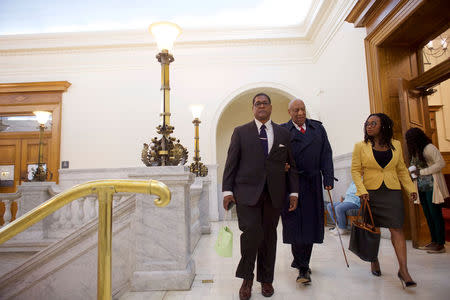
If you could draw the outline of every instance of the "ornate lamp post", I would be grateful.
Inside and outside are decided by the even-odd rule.
[[[141,158],[143,162],[146,166],[172,166],[186,163],[188,153],[186,148],[180,144],[176,138],[170,136],[174,129],[170,124],[170,96],[169,73],[169,64],[175,60],[171,53],[174,41],[181,32],[180,26],[169,22],[158,22],[152,24],[149,29],[156,41],[160,52],[156,57],[161,64],[161,79],[162,101],[161,124],[156,128],[158,134],[163,135],[159,140],[155,136],[151,141],[150,145],[144,143],[144,147],[142,151]]]
[[[199,125],[201,122],[199,118],[203,109],[203,106],[199,105],[194,105],[190,107],[194,118],[193,122],[195,129],[195,138],[194,136],[195,144],[195,154],[193,159],[194,161],[190,166],[190,172],[194,173],[197,177],[199,176],[203,177],[207,175],[208,173],[208,168],[201,162],[199,161],[201,160],[199,146]]]
[[[36,118],[39,124],[40,133],[39,136],[39,144],[38,161],[38,165],[37,169],[33,172],[33,181],[45,181],[47,178],[48,174],[48,170],[43,168],[43,138],[45,126],[51,115],[51,113],[46,111],[36,111],[32,113],[36,115]]]

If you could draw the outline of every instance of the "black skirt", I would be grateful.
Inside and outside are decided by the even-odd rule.
[[[376,190],[368,190],[369,196],[369,203],[374,220],[375,226],[379,227],[390,228],[402,228],[404,223],[404,207],[401,190],[396,190],[388,189],[383,182],[381,186]],[[370,218],[367,213],[366,217],[366,221],[370,222]]]

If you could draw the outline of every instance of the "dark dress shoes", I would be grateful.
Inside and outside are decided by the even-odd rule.
[[[261,287],[262,295],[265,297],[271,297],[274,293],[274,289],[271,283],[261,283]]]
[[[404,277],[401,274],[399,270],[398,272],[398,278],[400,279],[403,289],[407,288],[416,287],[417,285],[417,283],[412,280],[410,281],[405,281]]]
[[[307,285],[311,283],[311,278],[310,273],[311,275],[311,270],[308,268],[304,268],[306,269],[301,268],[299,271],[299,274],[296,280],[297,283],[301,283],[305,285]]]
[[[434,253],[445,253],[446,251],[445,246],[443,245],[437,244],[432,245],[434,246],[429,247],[429,250],[428,248],[427,253],[431,254]]]
[[[253,280],[246,280],[244,279],[241,287],[239,291],[239,299],[242,300],[246,300],[250,299],[251,295],[251,291],[253,282]]]
[[[371,272],[373,275],[378,277],[381,276],[380,264],[379,263],[378,258],[376,261],[372,262],[371,263]]]

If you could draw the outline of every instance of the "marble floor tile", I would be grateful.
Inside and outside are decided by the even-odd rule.
[[[418,284],[416,288],[404,290],[397,276],[398,265],[394,250],[389,239],[381,239],[379,258],[382,272],[382,277],[375,277],[370,272],[370,264],[361,260],[348,250],[349,235],[341,236],[345,248],[350,268],[346,267],[339,239],[328,232],[328,228],[325,229],[325,239],[323,244],[314,245],[311,261],[312,276],[312,283],[308,286],[303,286],[294,282],[299,272],[289,266],[292,259],[290,245],[283,244],[281,238],[281,224],[280,222],[274,284],[275,294],[270,298],[266,298],[261,295],[261,285],[255,281],[252,290],[252,299],[292,300],[297,299],[343,300],[360,299],[366,300],[377,299],[450,299],[450,253],[438,254],[428,254],[424,251],[413,249],[410,241],[407,241],[408,266],[411,275]],[[132,299],[127,292],[120,300],[138,300],[143,299],[162,300],[199,300],[208,299],[239,300],[238,291],[242,281],[234,276],[235,270],[240,257],[239,246],[239,239],[240,233],[236,221],[212,222],[211,235],[203,235],[196,248],[194,254],[196,266],[196,275],[190,291],[178,291],[156,292],[152,294],[147,294],[148,298],[136,298],[138,293]],[[219,257],[214,251],[213,246],[219,229],[226,224],[233,230],[233,256],[229,258]],[[447,251],[450,252],[450,248],[447,244]]]

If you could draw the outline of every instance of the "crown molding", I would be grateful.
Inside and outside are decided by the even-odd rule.
[[[23,35],[0,36],[0,53],[28,50],[40,52],[44,49],[82,49],[86,50],[112,48],[141,47],[151,47],[156,48],[156,43],[150,33],[142,30],[122,30],[120,31],[84,32]],[[175,47],[213,43],[218,43],[223,44],[227,43],[235,45],[249,42],[258,42],[263,43],[271,41],[285,41],[290,39],[297,40],[306,40],[302,32],[301,26],[295,25],[295,26],[272,28],[219,29],[208,29],[186,30],[176,41]]]
[[[178,39],[175,46],[175,53],[178,49],[224,47],[261,46],[295,45],[306,48],[302,51],[307,53],[304,58],[296,61],[314,62],[318,59],[336,32],[344,22],[344,18],[348,14],[349,8],[353,7],[357,0],[315,0],[303,24],[283,27],[271,28],[256,27],[252,28],[222,28],[200,29],[187,29]],[[0,56],[14,56],[52,54],[83,53],[118,51],[155,51],[156,44],[151,34],[144,30],[123,30],[115,31],[34,34],[14,35],[6,35],[0,36]]]

